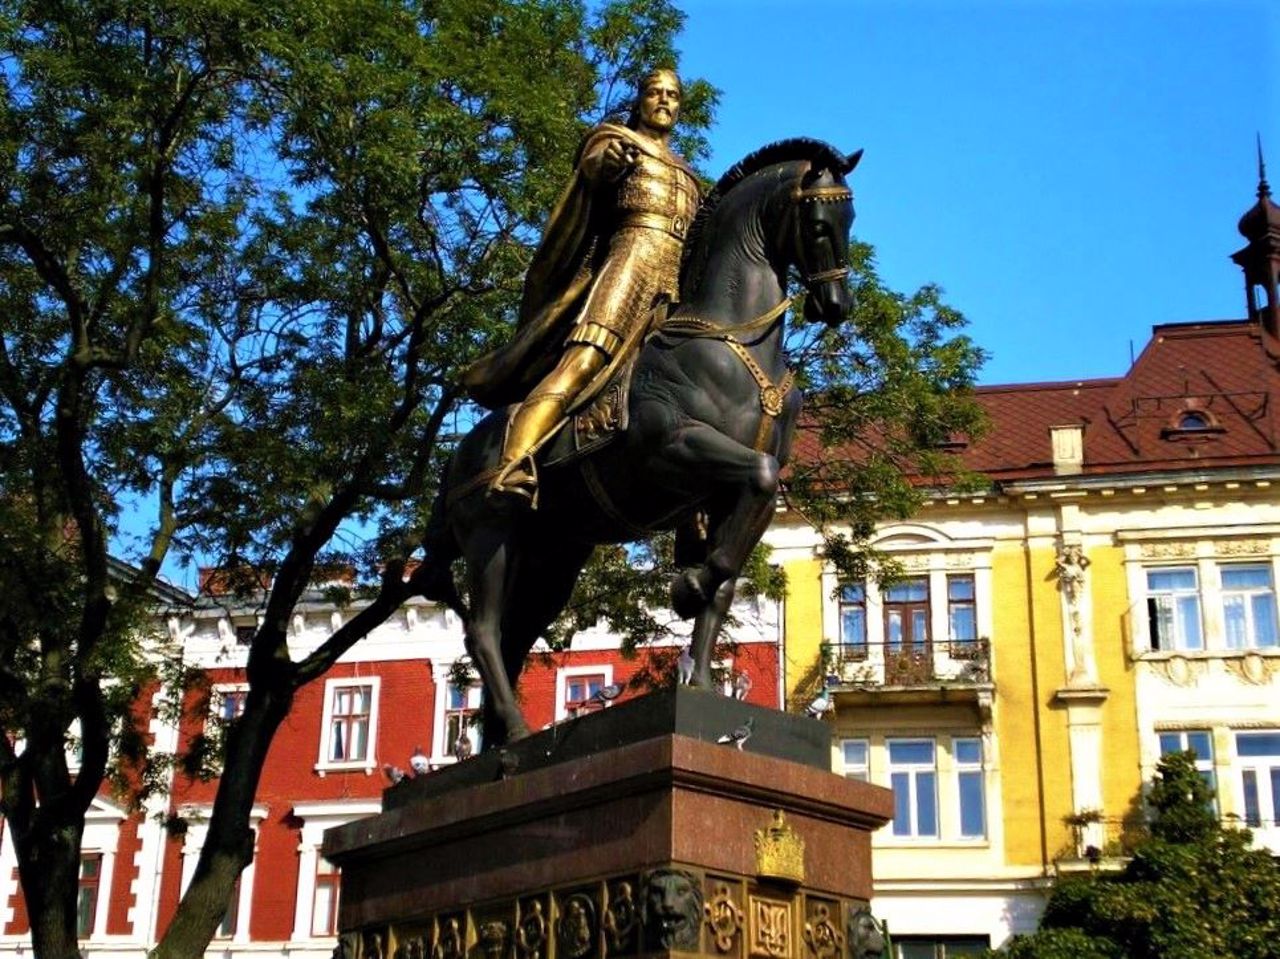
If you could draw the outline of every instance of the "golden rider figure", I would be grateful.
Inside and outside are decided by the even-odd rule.
[[[693,170],[668,147],[679,114],[682,88],[674,71],[659,68],[643,79],[627,126],[605,123],[593,130],[580,147],[572,179],[555,207],[526,277],[516,334],[506,345],[480,359],[464,373],[463,381],[473,399],[490,408],[520,402],[509,422],[501,458],[489,489],[534,504],[537,484],[533,455],[569,416],[590,402],[643,341],[655,304],[678,300],[678,277],[684,236],[698,206],[699,190]]]

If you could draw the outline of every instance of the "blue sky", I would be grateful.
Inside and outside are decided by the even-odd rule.
[[[680,39],[682,73],[707,78],[723,91],[707,169],[715,175],[759,145],[790,135],[814,136],[867,154],[853,176],[858,217],[854,233],[876,247],[881,275],[896,290],[936,281],[970,321],[970,334],[992,354],[980,383],[1065,380],[1122,374],[1156,323],[1243,317],[1243,278],[1228,256],[1243,245],[1235,223],[1256,198],[1255,134],[1261,134],[1275,196],[1280,200],[1280,3],[1275,0],[1006,0],[854,0],[799,3],[776,0],[683,0],[687,21]]]

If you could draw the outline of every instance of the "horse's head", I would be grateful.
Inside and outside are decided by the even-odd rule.
[[[853,296],[846,282],[848,275],[848,239],[854,216],[852,193],[845,179],[861,159],[863,150],[859,149],[845,157],[836,154],[829,162],[809,165],[791,192],[790,228],[793,258],[807,292],[804,316],[810,320],[823,320],[832,326],[842,321],[853,308]]]

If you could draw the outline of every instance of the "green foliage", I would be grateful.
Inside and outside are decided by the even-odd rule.
[[[655,63],[679,65],[672,44],[682,16],[668,0],[450,0],[168,0],[123,6],[110,0],[0,0],[0,504],[0,807],[26,865],[56,836],[78,834],[86,807],[109,774],[137,797],[165,780],[165,761],[148,754],[134,698],[164,684],[158,708],[175,717],[194,678],[149,630],[156,609],[176,600],[156,578],[163,563],[201,561],[245,572],[230,596],[256,594],[262,621],[249,650],[249,700],[243,719],[206,730],[176,762],[196,776],[221,771],[210,836],[191,888],[234,871],[205,867],[215,855],[240,861],[239,825],[218,818],[254,788],[260,759],[296,688],[317,676],[409,593],[402,571],[455,436],[467,423],[455,377],[468,361],[507,335],[531,249],[585,131],[632,96],[632,81]],[[345,628],[305,661],[290,659],[286,626],[303,592],[332,567],[356,567],[356,583],[331,587],[331,598],[353,604]],[[53,892],[47,914],[32,914],[37,953],[74,949],[74,887]],[[688,77],[684,149],[701,154],[717,94],[707,82]],[[185,903],[171,927],[170,954],[198,955],[217,921],[206,891],[204,914],[189,922]],[[74,777],[61,757],[77,721],[83,763]]]
[[[962,470],[949,447],[978,438],[985,428],[984,414],[972,396],[972,384],[985,355],[962,331],[966,321],[960,312],[944,303],[941,289],[929,284],[908,295],[888,290],[879,277],[870,244],[851,242],[850,261],[856,302],[850,323],[816,333],[806,327],[793,331],[790,349],[806,398],[807,445],[802,441],[785,484],[785,502],[824,533],[826,557],[848,578],[892,578],[897,569],[865,547],[879,522],[912,516],[933,491],[981,487],[985,481]]]
[[[1192,753],[1176,753],[1163,758],[1147,798],[1152,814],[1149,837],[1138,845],[1123,873],[1062,880],[1054,887],[1038,931],[1031,936],[1015,938],[1005,949],[991,955],[1021,959],[1063,959],[1080,956],[1101,959],[1270,959],[1280,956],[1280,919],[1275,908],[1280,899],[1280,865],[1266,850],[1252,849],[1249,830],[1222,827],[1213,815],[1209,789],[1196,771]]]

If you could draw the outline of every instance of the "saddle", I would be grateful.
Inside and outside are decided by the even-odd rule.
[[[568,464],[605,446],[627,429],[629,420],[629,392],[638,353],[634,353],[616,371],[592,401],[565,420],[545,446],[538,458],[540,466],[550,467]]]

